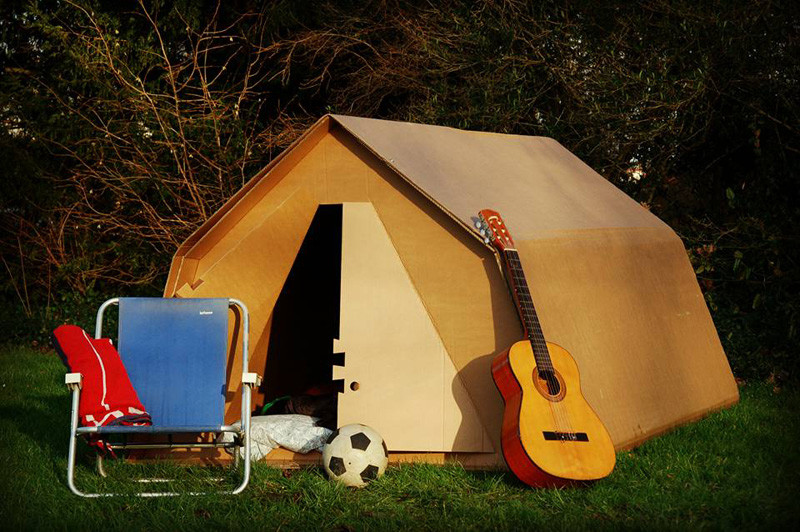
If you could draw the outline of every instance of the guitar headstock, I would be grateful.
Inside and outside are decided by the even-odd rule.
[[[491,243],[495,248],[502,252],[510,248],[515,248],[514,242],[506,226],[499,213],[493,210],[488,209],[484,209],[478,212],[478,220],[474,223],[487,244]]]

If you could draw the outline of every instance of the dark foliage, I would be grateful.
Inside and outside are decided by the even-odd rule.
[[[79,319],[103,292],[158,293],[175,246],[318,116],[329,111],[482,130],[554,137],[676,229],[684,241],[735,371],[740,377],[798,378],[799,244],[800,16],[797,2],[569,2],[418,2],[204,1],[16,1],[0,6],[0,148],[6,176],[1,182],[4,316],[18,339],[40,337],[54,322]]]

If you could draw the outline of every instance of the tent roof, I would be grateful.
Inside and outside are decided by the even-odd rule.
[[[472,218],[480,209],[491,208],[500,212],[518,240],[528,240],[574,230],[608,228],[655,228],[672,232],[665,224],[589,167],[558,142],[551,138],[467,131],[446,127],[336,115],[331,115],[332,119],[429,198],[464,224],[472,227]]]
[[[473,218],[480,209],[491,208],[501,213],[518,244],[523,241],[555,237],[574,231],[604,229],[653,229],[669,238],[678,238],[667,225],[601,176],[554,139],[543,137],[477,132],[438,126],[337,115],[325,115],[247,183],[184,242],[178,253],[192,246],[233,210],[264,177],[281,162],[293,156],[297,148],[337,125],[347,132],[418,190],[479,238],[473,227]]]

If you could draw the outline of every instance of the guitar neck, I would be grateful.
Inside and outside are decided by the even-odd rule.
[[[530,340],[537,367],[543,370],[554,370],[552,365],[545,339],[528,286],[519,256],[515,248],[507,248],[502,253],[507,273],[507,277],[520,319],[524,328],[525,336]]]

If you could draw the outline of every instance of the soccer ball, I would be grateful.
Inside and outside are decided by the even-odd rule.
[[[331,479],[348,486],[355,487],[362,487],[383,474],[388,462],[388,450],[382,438],[373,428],[360,424],[351,424],[342,427],[332,433],[322,450],[323,466],[326,472]]]

